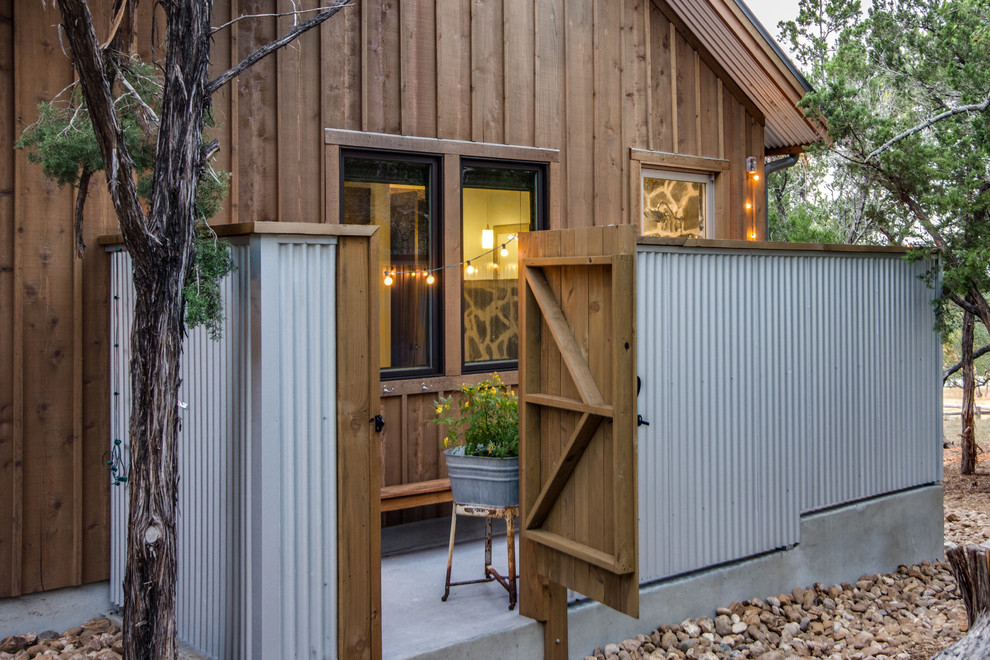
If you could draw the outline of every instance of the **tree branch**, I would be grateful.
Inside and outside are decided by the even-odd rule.
[[[65,33],[89,112],[94,132],[104,163],[110,196],[121,225],[121,229],[130,250],[135,251],[147,248],[143,239],[147,234],[147,219],[140,204],[133,173],[133,163],[124,141],[123,131],[116,115],[109,83],[104,74],[104,64],[89,9],[84,0],[58,0]]]
[[[276,13],[248,14],[243,14],[217,27],[211,28],[211,34],[218,32],[242,20],[248,19],[272,17],[277,18],[289,16],[297,16],[303,14],[324,11],[328,7],[316,7],[316,8]]]
[[[963,361],[961,360],[954,365],[946,370],[943,374],[943,384],[947,381],[949,377],[960,370],[963,366]],[[985,346],[974,352],[973,357],[974,361],[990,352],[990,344]]]
[[[75,244],[75,253],[77,258],[82,258],[86,247],[83,238],[83,224],[85,203],[87,198],[89,185],[93,172],[83,168],[79,178],[75,208],[74,224]]]
[[[971,112],[986,112],[990,106],[990,93],[982,103],[979,103],[956,107],[939,114],[912,128],[896,136],[866,156],[866,161],[868,161],[886,150],[895,143],[919,132],[938,122],[955,115]]]
[[[207,94],[211,95],[246,69],[264,57],[289,44],[300,35],[324,22],[348,4],[348,0],[337,0],[333,5],[320,11],[316,16],[302,23],[297,24],[283,36],[263,46],[246,57],[237,64],[221,74],[207,85]]]

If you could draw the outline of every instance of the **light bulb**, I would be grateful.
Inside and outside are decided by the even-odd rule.
[[[755,181],[759,181],[760,177],[759,174],[754,173],[753,176],[753,180]]]
[[[745,207],[748,210],[752,209],[752,205],[750,202],[746,202]]]
[[[385,286],[391,286],[393,283],[393,279],[391,275],[390,274],[386,274],[383,281],[384,281]]]
[[[755,231],[751,231],[749,235],[749,237],[751,240],[755,240],[756,238],[756,233]]]
[[[507,247],[503,244],[500,250],[500,256],[503,257],[507,257],[509,253]]]
[[[470,275],[474,273],[475,269],[473,265],[469,262],[467,262],[466,271],[467,274]]]
[[[428,274],[426,278],[427,285],[428,284],[432,284],[435,282],[435,278],[433,274]]]
[[[494,245],[494,238],[493,229],[487,228],[482,231],[482,241],[481,241],[483,249],[492,249]]]

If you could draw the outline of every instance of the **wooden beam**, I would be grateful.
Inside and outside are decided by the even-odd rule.
[[[612,257],[608,256],[575,256],[571,257],[563,256],[552,256],[550,257],[536,257],[530,258],[526,261],[527,266],[539,268],[549,267],[570,266],[587,266],[592,265],[611,266],[612,262]]]
[[[525,266],[525,277],[530,290],[538,303],[567,369],[584,402],[601,405],[605,402],[593,377],[563,313],[542,270]]]
[[[343,147],[385,149],[434,154],[456,154],[464,157],[551,162],[559,162],[559,153],[557,149],[540,148],[521,145],[510,145],[495,143],[404,136],[382,133],[345,130],[327,128],[324,132],[325,144],[336,144]]]
[[[615,556],[593,547],[547,530],[530,529],[523,532],[526,537],[537,543],[561,552],[618,575],[629,573],[632,571],[624,569],[617,564]]]
[[[557,497],[573,473],[577,464],[604,418],[586,412],[582,416],[571,435],[557,460],[551,469],[551,475],[538,496],[532,508],[527,512],[524,528],[528,530],[535,529],[544,522]]]
[[[632,159],[640,162],[645,166],[682,168],[696,170],[702,170],[710,172],[718,172],[729,171],[730,163],[727,159],[685,155],[672,153],[631,148],[630,155]]]
[[[536,405],[584,413],[590,413],[602,417],[610,418],[612,415],[612,406],[608,405],[593,405],[559,396],[536,393],[524,395],[524,403],[528,403]]]

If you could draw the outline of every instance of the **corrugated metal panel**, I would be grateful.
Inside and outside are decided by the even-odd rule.
[[[336,514],[334,297],[335,241],[317,238],[300,244],[280,244],[275,237],[252,237],[252,242],[233,245],[235,272],[223,282],[225,317],[222,341],[212,341],[203,328],[191,332],[185,343],[179,399],[189,407],[180,411],[177,609],[178,637],[215,658],[274,657],[334,657],[336,650]],[[126,441],[129,406],[128,359],[133,292],[128,254],[113,254],[111,285],[116,298],[111,321],[120,352],[114,354],[112,372],[115,407],[112,417],[113,435]],[[113,602],[121,606],[126,542],[126,487],[113,491],[111,585]],[[274,543],[278,552],[271,556],[261,553],[267,543]],[[274,586],[280,593],[275,601],[265,602]],[[263,399],[256,398],[261,383],[267,390]],[[259,617],[271,605],[274,618]],[[269,279],[259,283],[262,271]]]
[[[800,513],[940,480],[941,476],[939,420],[939,342],[931,327],[930,292],[917,277],[926,265],[910,265],[894,255],[707,251],[641,247],[638,256],[638,370],[643,382],[638,408],[651,425],[639,428],[640,578],[646,582],[798,543]]]
[[[265,377],[253,379],[252,405],[254,409],[251,479],[258,506],[253,507],[253,534],[259,542],[251,562],[260,583],[252,597],[251,614],[258,657],[330,658],[336,656],[336,493],[335,288],[335,251],[332,239],[308,239],[304,242],[269,236],[259,238],[261,258],[256,283],[256,300],[260,300],[258,324],[261,332],[252,344],[253,368]],[[257,638],[277,621],[279,633]]]
[[[119,450],[124,474],[129,470],[129,445],[128,438],[130,377],[129,373],[131,320],[134,303],[134,290],[131,284],[130,259],[127,253],[118,251],[111,254],[111,269],[110,286],[111,302],[110,323],[111,341],[110,390],[111,413],[110,417],[111,451],[116,440],[120,440]],[[123,608],[123,584],[126,555],[127,501],[128,491],[125,485],[111,486],[111,506],[110,589],[111,603]]]

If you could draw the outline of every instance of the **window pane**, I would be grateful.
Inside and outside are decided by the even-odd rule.
[[[518,249],[515,237],[536,227],[538,170],[532,169],[517,169],[477,166],[467,166],[462,169],[462,258],[471,261],[471,269],[465,268],[463,279],[463,347],[465,364],[483,368],[489,363],[518,360],[518,288]]]
[[[706,197],[706,184],[701,182],[658,178],[643,176],[643,234],[649,236],[672,237],[705,237]]]
[[[434,240],[438,229],[432,208],[434,167],[433,162],[415,162],[350,156],[344,158],[343,222],[347,224],[377,225],[380,229],[379,242],[381,272],[380,287],[380,343],[381,366],[384,372],[435,370],[439,367],[437,354],[438,284],[427,284],[424,271],[436,267]],[[385,271],[390,273],[392,284],[386,285]]]

